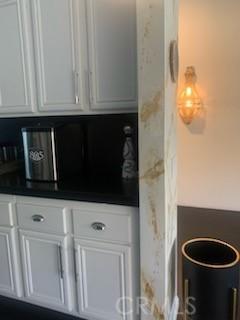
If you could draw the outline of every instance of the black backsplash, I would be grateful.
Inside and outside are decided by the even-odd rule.
[[[87,166],[86,170],[94,174],[102,174],[106,173],[121,176],[121,169],[123,161],[122,153],[125,137],[123,132],[123,128],[126,124],[132,126],[134,131],[133,141],[135,146],[136,154],[138,154],[137,146],[138,148],[138,127],[137,114],[117,114],[115,115],[96,115],[68,116],[34,117],[14,118],[0,119],[0,145],[9,144],[13,144],[19,147],[21,157],[23,158],[23,151],[21,131],[21,127],[42,125],[41,126],[56,124],[80,123],[83,128],[85,133],[86,161]]]

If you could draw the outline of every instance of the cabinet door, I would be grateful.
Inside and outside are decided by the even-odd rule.
[[[0,113],[18,113],[31,112],[34,104],[33,97],[33,79],[31,71],[33,66],[31,61],[33,61],[30,48],[30,37],[31,37],[29,21],[29,2],[24,0],[0,0],[0,41],[1,45],[0,54]]]
[[[86,71],[84,63],[86,45],[85,42],[86,24],[84,15],[85,9],[83,0],[32,0],[35,45],[35,49],[37,68],[37,74],[40,111],[58,111],[81,110],[84,105],[84,86],[85,88],[84,78]]]
[[[127,304],[129,300],[124,298],[132,298],[132,290],[130,282],[131,272],[131,250],[129,247],[91,241],[75,240],[76,268],[77,272],[78,294],[78,303],[80,316],[88,319],[115,320],[132,319],[132,314],[124,315],[123,311],[129,311]],[[119,307],[120,312],[117,311]]]
[[[136,47],[137,43],[136,36],[136,0],[123,0],[119,1],[113,0],[88,0],[88,31],[89,41],[90,69],[91,109],[109,109],[113,110],[130,109],[137,106],[137,78],[136,74],[137,62],[137,58]]]
[[[20,275],[20,265],[19,261],[17,257],[16,250],[15,229],[11,228],[0,227],[0,295],[21,296],[19,289]]]
[[[25,231],[20,231],[22,250],[22,254],[24,273],[24,277],[26,296],[27,299],[33,302],[60,309],[69,309],[68,278],[67,273],[66,242],[64,237],[55,236]]]

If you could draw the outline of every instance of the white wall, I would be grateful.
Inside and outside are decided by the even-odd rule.
[[[192,65],[196,67],[198,78],[198,83],[205,105],[205,114],[203,114],[189,126],[184,125],[179,119],[178,128],[178,173],[178,204],[183,205],[224,209],[240,210],[240,0],[180,0],[180,53],[181,65],[180,76],[184,74],[185,66]]]

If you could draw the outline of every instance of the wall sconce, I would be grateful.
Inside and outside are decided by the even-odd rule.
[[[185,124],[190,124],[199,111],[203,106],[202,101],[199,95],[195,86],[196,80],[197,79],[195,69],[192,65],[191,67],[187,67],[187,69],[185,75],[186,80],[184,89],[180,92],[178,99],[178,107],[179,113],[182,119]]]

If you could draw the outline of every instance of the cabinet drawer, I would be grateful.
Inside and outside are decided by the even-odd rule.
[[[131,242],[131,216],[105,212],[101,211],[95,211],[80,209],[73,209],[73,224],[74,232],[75,236],[80,237],[84,237],[88,238],[105,240],[125,242],[127,243]]]
[[[12,204],[9,202],[0,202],[0,226],[13,226],[14,223],[13,218]]]
[[[66,214],[65,209],[60,207],[47,207],[40,205],[21,204],[17,204],[17,215],[19,227],[22,229],[29,230],[44,232],[49,232],[58,233],[62,234],[67,233]]]

